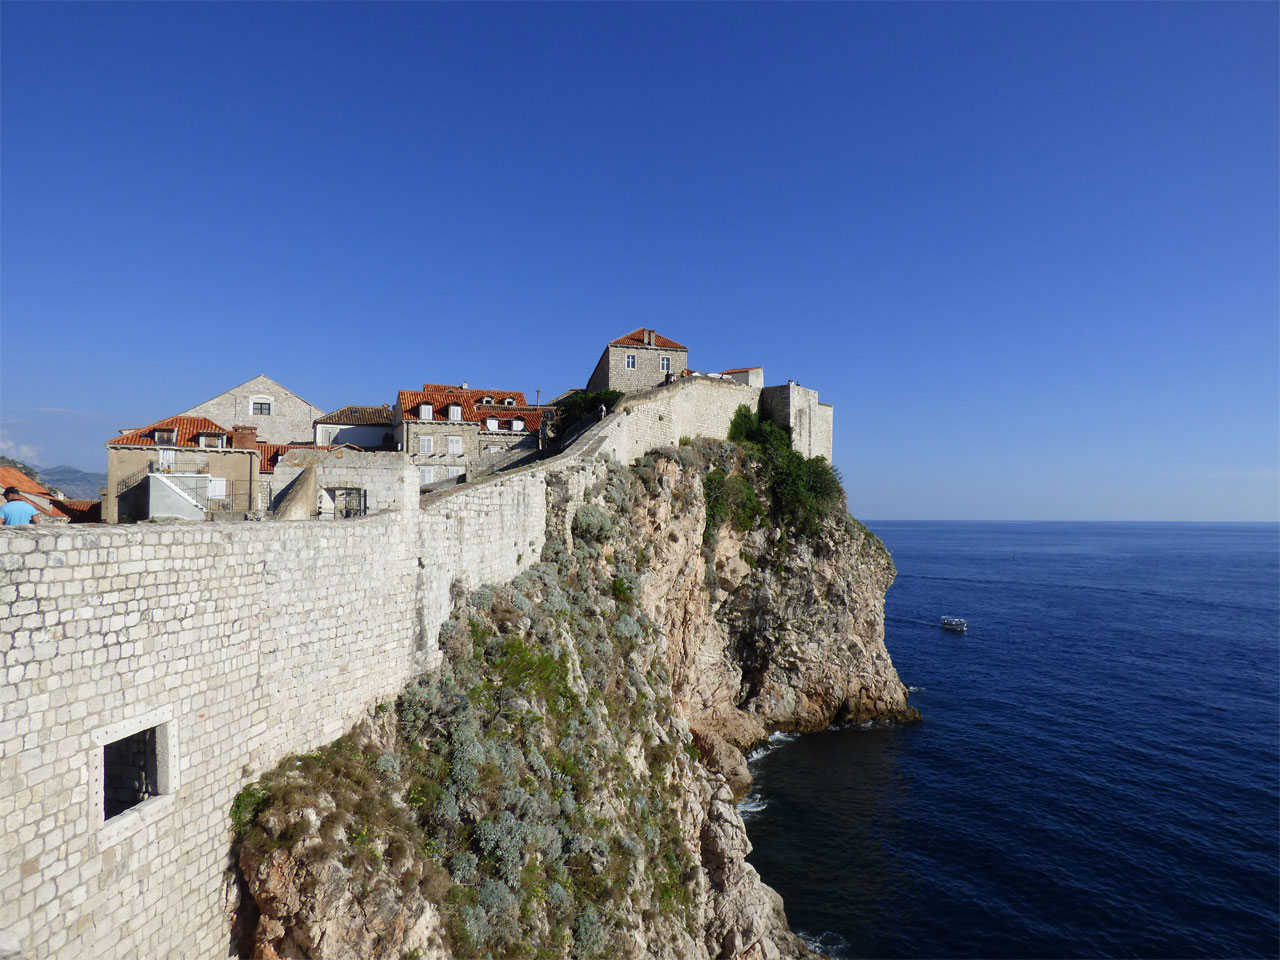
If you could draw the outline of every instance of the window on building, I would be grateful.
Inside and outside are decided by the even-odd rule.
[[[481,404],[492,405],[494,402],[494,398],[491,396],[484,396],[481,400]]]
[[[224,438],[220,435],[209,435],[201,434],[198,439],[198,445],[203,448],[221,449],[224,444]]]
[[[463,474],[463,468],[458,466],[450,466],[446,468],[448,478],[455,478]]]
[[[419,467],[419,471],[420,485],[426,485],[434,482],[434,467],[426,466],[428,467]]]
[[[447,453],[450,455],[461,455],[462,451],[462,440],[461,436],[447,436]]]
[[[418,439],[418,455],[429,455],[433,453],[433,442],[434,438],[429,436],[420,436]]]
[[[461,406],[457,404],[450,404],[448,407],[448,419],[451,421],[462,421],[462,415]]]
[[[514,431],[522,431],[526,428],[523,419],[517,418],[512,420],[511,425],[511,429]]]
[[[424,403],[419,406],[419,415],[420,419],[427,420],[433,419],[433,405],[429,403]]]
[[[176,431],[172,429],[156,429],[153,434],[154,441],[157,445],[162,444],[169,445],[174,443],[176,438]]]
[[[670,372],[671,366],[669,357],[662,357],[660,360],[660,366],[661,372],[665,373]]]
[[[632,354],[627,354],[625,360],[626,369],[636,369],[636,355]]]
[[[494,417],[486,418],[485,424],[485,428],[491,431],[495,431],[499,429],[499,423],[498,419]]]
[[[495,445],[491,445],[486,448],[486,453],[492,454],[493,453],[497,453],[502,451],[502,447]]]
[[[509,406],[514,406],[515,402],[514,398],[509,397],[504,399],[503,404]]]
[[[272,404],[270,400],[262,400],[256,399],[252,401],[252,413],[256,416],[268,416],[272,415]]]

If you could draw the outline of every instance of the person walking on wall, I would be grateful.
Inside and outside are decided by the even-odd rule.
[[[598,421],[604,421],[606,414],[606,408],[604,404],[600,404],[598,412]]]
[[[33,506],[21,498],[19,490],[15,487],[11,486],[5,489],[4,494],[5,501],[4,505],[0,510],[0,516],[5,526],[28,525],[37,522],[36,517],[37,511]]]

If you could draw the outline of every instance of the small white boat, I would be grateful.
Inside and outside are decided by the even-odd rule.
[[[964,618],[943,616],[941,619],[940,625],[943,629],[958,632],[965,632],[967,629],[967,624]]]

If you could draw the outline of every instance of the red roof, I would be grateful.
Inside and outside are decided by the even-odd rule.
[[[62,510],[70,519],[72,523],[94,523],[101,522],[101,510],[102,502],[98,500],[76,499],[69,499],[65,500],[53,500],[54,505]]]
[[[373,406],[349,405],[314,420],[314,424],[332,424],[350,426],[360,425],[389,426],[394,424],[393,414],[388,406]]]
[[[280,458],[289,450],[298,449],[318,450],[325,451],[333,449],[331,445],[299,444],[271,444],[257,441],[256,445],[261,454],[259,469],[259,473],[273,473]]]
[[[510,399],[513,406],[526,407],[527,403],[523,391],[478,390],[438,384],[424,384],[422,390],[400,390],[398,396],[398,404],[405,420],[419,420],[418,407],[429,402],[433,408],[432,421],[445,421],[449,420],[447,408],[451,403],[461,406],[463,422],[475,422],[483,417],[476,410],[486,398],[491,399],[494,406],[501,406],[505,410],[511,410],[510,406],[503,405],[503,401]]]
[[[626,335],[612,341],[610,345],[635,346],[646,346],[644,336],[647,328],[639,328]],[[687,350],[688,348],[653,331],[649,331],[653,336],[652,346],[669,349],[682,350]]]
[[[107,442],[107,446],[156,446],[154,435],[156,430],[175,430],[175,440],[162,444],[166,446],[189,447],[198,447],[197,437],[202,434],[219,435],[230,438],[229,431],[205,417],[179,415],[149,425],[113,438]]]
[[[38,481],[30,477],[16,468],[5,466],[0,466],[0,490],[12,486],[17,488],[20,492],[38,495],[47,499],[51,497],[51,491]]]
[[[730,374],[750,372],[754,370],[763,369],[762,367],[756,366],[757,367],[735,368],[721,371],[722,374]]]

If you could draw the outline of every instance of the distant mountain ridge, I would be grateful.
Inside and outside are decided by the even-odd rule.
[[[88,472],[69,466],[62,465],[46,468],[39,468],[40,478],[46,485],[61,490],[68,499],[99,499],[102,489],[106,484],[107,478],[106,472]]]
[[[6,456],[0,456],[0,466],[8,466],[19,470],[48,487],[57,490],[69,499],[99,499],[101,488],[106,485],[106,472],[87,472],[65,465],[46,468],[40,468]]]

